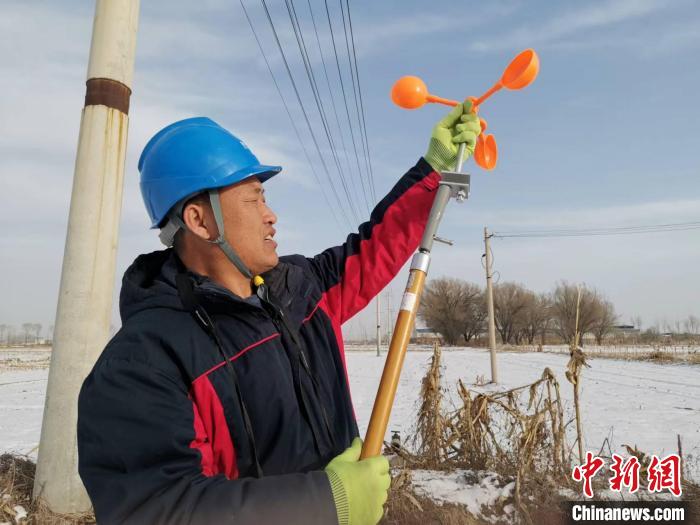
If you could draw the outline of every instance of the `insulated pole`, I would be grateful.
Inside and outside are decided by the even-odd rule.
[[[128,127],[128,114],[133,72],[139,8],[139,0],[97,0],[96,5],[86,85],[85,104],[82,113],[54,334],[54,338],[34,487],[34,497],[43,500],[53,512],[74,513],[88,511],[91,505],[77,472],[77,400],[80,387],[107,342],[109,334]]]
[[[496,355],[495,321],[494,312],[493,288],[492,283],[492,260],[490,244],[490,239],[492,235],[488,233],[487,226],[484,230],[485,256],[486,262],[485,269],[486,267],[487,308],[488,316],[488,330],[490,354],[492,383],[497,383],[498,379]]]
[[[405,356],[414,325],[431,258],[431,252],[436,233],[449,199],[453,197],[461,202],[468,197],[470,175],[460,173],[464,157],[465,144],[461,144],[457,153],[456,172],[443,172],[441,181],[435,197],[419,248],[412,258],[408,280],[402,299],[386,359],[376,398],[374,404],[361,454],[361,459],[381,454],[382,446],[395,396]]]
[[[376,354],[378,358],[380,356],[381,336],[381,321],[380,323],[381,315],[380,298],[381,294],[377,294],[376,299]]]

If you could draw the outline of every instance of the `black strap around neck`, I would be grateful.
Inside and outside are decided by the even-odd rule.
[[[225,362],[230,374],[244,422],[244,427],[248,438],[256,469],[256,477],[263,478],[263,472],[260,464],[255,440],[249,415],[244,401],[235,369],[231,361],[232,356],[228,355],[220,338],[215,324],[205,309],[201,306],[197,300],[191,278],[183,273],[177,273],[176,278],[176,284],[181,301],[184,307],[194,318],[201,327],[214,341]]]
[[[316,442],[319,454],[323,454],[321,443],[320,433],[312,419],[310,407],[311,403],[303,387],[299,370],[301,365],[310,381],[315,401],[320,410],[323,425],[331,444],[335,450],[335,437],[331,427],[329,418],[321,400],[321,388],[311,370],[301,337],[297,329],[293,327],[284,311],[265,283],[258,287],[256,292],[261,301],[263,307],[277,324],[280,331],[286,332],[291,340],[293,354],[290,358],[295,376],[295,382],[298,381],[298,391]]]

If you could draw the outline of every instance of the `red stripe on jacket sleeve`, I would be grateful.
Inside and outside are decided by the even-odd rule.
[[[190,444],[190,448],[198,450],[201,456],[201,468],[204,475],[209,477],[215,475],[213,463],[213,452],[211,444],[207,436],[205,426],[196,403],[192,400],[194,420],[193,423],[195,433],[195,437]]]
[[[190,448],[194,448],[200,451],[202,455],[202,471],[205,476],[212,476],[218,474],[223,474],[230,479],[236,479],[239,475],[234,445],[229,431],[221,402],[212,384],[207,376],[201,376],[192,383],[190,395],[193,401],[195,438],[190,444]]]
[[[359,250],[345,259],[343,274],[339,282],[324,293],[329,315],[337,320],[342,324],[364,308],[394,277],[418,247],[436,194],[435,189],[439,186],[440,175],[434,171],[415,184],[388,207],[380,223],[373,226],[370,238],[361,240]]]

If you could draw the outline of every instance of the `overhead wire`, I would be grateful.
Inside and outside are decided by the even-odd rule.
[[[337,225],[342,229],[342,225],[336,214],[334,209],[329,200],[324,187],[311,159],[307,149],[293,118],[291,112],[272,69],[266,54],[263,48],[248,12],[242,0],[240,0],[241,6],[253,34],[255,40],[262,55],[275,87],[291,123],[296,136],[301,146],[306,159],[318,184],[324,199],[330,210]]]
[[[302,30],[293,3],[289,0],[284,0],[300,53],[304,67],[319,115],[324,131],[330,147],[331,154],[337,169],[340,180],[350,208],[354,215],[357,222],[361,222],[355,204],[354,199],[351,198],[348,185],[345,174],[338,157],[337,150],[328,122],[323,102],[306,46],[303,36]]]
[[[304,106],[301,96],[285,54],[265,0],[261,0],[268,22],[273,33],[274,38],[283,60],[284,65],[299,104],[313,142],[330,184],[339,206],[349,224],[352,224],[342,204],[342,202],[336,190],[336,185],[333,184],[330,175],[330,171],[323,155],[321,149],[310,122],[308,114]]]
[[[351,39],[353,59],[355,74],[357,81],[357,90],[359,97],[360,105],[359,114],[361,117],[361,125],[362,135],[364,139],[363,147],[365,152],[365,157],[367,165],[370,189],[373,201],[376,203],[376,191],[374,175],[370,152],[367,130],[366,126],[365,113],[359,74],[353,28],[350,11],[349,0],[346,0],[346,5],[349,29]]]
[[[325,9],[327,17],[335,59],[339,80],[343,97],[343,100],[352,142],[358,170],[358,176],[362,182],[362,178],[358,150],[354,132],[347,100],[347,95],[341,70],[340,61],[337,49],[333,27],[331,20],[330,11],[328,5],[328,0],[324,0]]]
[[[493,232],[492,236],[498,238],[540,238],[563,237],[584,237],[614,235],[629,235],[666,232],[695,230],[700,229],[700,221],[691,221],[693,222],[673,223],[633,226],[595,228],[581,229],[563,229],[508,231],[500,232]]]
[[[310,16],[314,30],[318,50],[323,69],[326,82],[337,127],[338,127],[343,152],[348,170],[352,174],[352,169],[350,166],[350,157],[348,149],[346,145],[345,138],[338,114],[335,99],[331,85],[327,67],[319,36],[318,29],[310,0],[307,0]],[[358,171],[359,169],[359,158],[357,158]],[[368,203],[368,213],[370,208]]]
[[[343,5],[343,0],[339,0],[339,4],[343,29],[348,67],[351,79],[353,96],[356,113],[358,129],[361,144],[366,164],[366,151],[358,101],[357,88],[355,77],[355,73],[351,57],[348,32]],[[368,166],[364,174],[371,192],[371,184]],[[363,191],[366,193],[362,171],[358,173]]]

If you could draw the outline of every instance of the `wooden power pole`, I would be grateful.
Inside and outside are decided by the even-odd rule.
[[[496,352],[495,321],[492,278],[493,274],[492,269],[492,254],[490,246],[490,239],[493,235],[488,232],[487,226],[484,231],[486,281],[487,302],[488,322],[488,330],[491,366],[491,379],[493,383],[498,383],[498,378]]]

